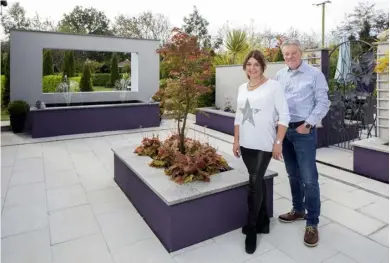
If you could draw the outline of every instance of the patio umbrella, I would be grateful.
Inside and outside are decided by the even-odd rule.
[[[348,82],[348,74],[351,73],[351,60],[352,62],[351,56],[350,45],[348,39],[345,37],[343,37],[339,50],[338,61],[335,74],[335,78],[339,83],[343,83]]]

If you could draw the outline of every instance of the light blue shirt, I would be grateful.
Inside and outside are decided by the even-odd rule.
[[[297,70],[292,70],[287,67],[279,71],[276,76],[276,80],[280,82],[284,88],[286,97],[288,103],[290,116],[290,122],[294,122],[305,121],[311,125],[315,125],[325,117],[329,110],[328,85],[324,75],[321,71],[314,67],[307,64],[307,63],[303,61]]]

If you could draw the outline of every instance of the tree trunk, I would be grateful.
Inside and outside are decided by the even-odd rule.
[[[181,128],[180,137],[179,136],[180,140],[180,152],[183,154],[185,154],[185,130],[187,117],[188,113],[187,114],[188,109],[187,108],[183,119],[183,123]]]
[[[184,141],[184,133],[183,133],[181,128],[180,125],[180,117],[177,121],[177,125],[179,138],[179,149],[180,153],[185,154]]]

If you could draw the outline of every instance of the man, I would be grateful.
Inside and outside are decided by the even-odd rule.
[[[292,210],[285,214],[279,216],[279,221],[289,223],[298,220],[306,219],[306,225],[304,237],[304,243],[308,246],[313,247],[318,244],[318,231],[317,226],[319,222],[320,209],[321,205],[318,178],[318,173],[316,165],[316,134],[315,125],[325,117],[329,109],[328,88],[327,82],[325,77],[321,71],[303,61],[302,60],[302,52],[299,40],[286,40],[281,47],[284,59],[287,67],[278,72],[276,78],[284,87],[289,109],[291,119],[289,125],[283,144],[283,156],[289,179],[292,197]]]

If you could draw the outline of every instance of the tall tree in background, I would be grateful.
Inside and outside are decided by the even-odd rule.
[[[158,13],[154,15],[151,11],[141,13],[137,16],[132,17],[121,14],[115,18],[114,28],[113,30],[115,35],[123,37],[137,38],[150,39],[156,39],[160,40],[162,45],[164,44],[170,35],[171,27],[168,17]]]
[[[7,107],[10,101],[10,57],[9,53],[8,53],[5,60],[3,61],[5,62],[4,69],[4,74],[3,72],[1,73],[5,75],[5,81],[4,90],[1,91],[2,107],[5,108]]]
[[[1,58],[5,57],[6,54],[10,52],[10,45],[9,41],[1,41],[1,56],[0,56]],[[3,70],[2,71],[3,73]]]
[[[375,36],[381,32],[389,28],[389,13],[382,10],[376,10],[374,4],[364,2],[360,2],[354,9],[352,13],[347,14],[344,22],[339,26],[337,30],[340,36],[347,36],[351,39],[358,39],[361,33],[363,29],[366,33],[362,34],[367,36],[367,31],[370,36]]]
[[[188,34],[197,37],[198,43],[202,48],[213,49],[218,49],[219,47],[222,43],[222,42],[218,37],[212,44],[211,40],[211,36],[208,31],[208,28],[209,22],[204,18],[200,15],[199,11],[196,6],[194,6],[194,10],[192,14],[190,14],[188,18],[184,16],[183,22],[184,20],[183,30]]]
[[[100,11],[92,7],[86,8],[80,6],[76,6],[70,13],[64,14],[62,20],[58,24],[58,31],[62,32],[80,34],[110,35],[113,35],[109,27],[110,25],[110,21],[107,17],[103,11]],[[88,52],[84,51],[75,51],[75,56],[80,60],[85,61],[87,58],[101,62],[108,58],[107,54],[92,51]]]
[[[53,61],[52,54],[51,50],[46,50],[44,51],[43,60],[43,76],[50,75],[54,74],[53,73]]]
[[[275,44],[275,42],[278,36],[282,35],[281,34],[273,31],[270,29],[265,29],[264,31],[260,33],[261,43],[261,45],[265,48],[273,48]]]
[[[5,34],[8,38],[11,29],[29,29],[31,25],[31,23],[30,19],[26,17],[26,10],[21,6],[19,2],[16,2],[8,9],[6,14],[1,17],[1,22]]]
[[[103,12],[96,9],[92,7],[88,8],[84,8],[81,6],[77,6],[68,14],[64,14],[62,19],[58,25],[58,30],[62,32],[74,33],[81,34],[89,34],[106,35],[110,34],[109,25],[110,21]]]
[[[118,68],[118,63],[117,56],[115,53],[112,55],[111,68],[110,83],[112,87],[114,87],[116,83],[116,81],[120,79],[120,76]]]
[[[80,86],[80,91],[85,92],[89,92],[93,91],[92,82],[92,77],[89,64],[88,62],[85,62],[83,67],[83,71],[80,81],[79,88]]]
[[[291,27],[290,28],[286,33],[287,34],[283,34],[283,37],[291,39],[292,38],[298,39],[301,43],[302,48],[305,49],[309,49],[318,48],[320,45],[320,39],[318,35],[314,32],[309,33],[305,32],[301,33],[298,29]]]
[[[38,15],[40,14],[36,13],[35,16],[30,19],[30,29],[38,31],[57,31],[57,27],[54,21],[47,18],[44,18]]]
[[[63,68],[63,75],[67,75],[68,78],[76,76],[76,70],[75,55],[73,50],[68,50],[70,51],[65,51],[65,54]]]

